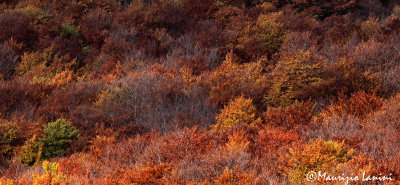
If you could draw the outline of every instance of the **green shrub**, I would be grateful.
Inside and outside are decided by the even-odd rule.
[[[64,119],[59,119],[54,122],[48,123],[44,129],[43,137],[40,138],[35,135],[34,137],[26,142],[22,148],[20,156],[23,163],[31,166],[42,159],[48,159],[54,157],[60,156],[64,156],[65,152],[70,146],[73,141],[78,139],[79,135],[79,131],[67,121]]]
[[[59,30],[62,34],[63,37],[69,37],[73,36],[75,37],[79,37],[79,31],[74,25],[70,24],[64,24]]]
[[[41,141],[43,144],[43,152],[42,154],[44,159],[47,159],[53,157],[59,156],[63,156],[65,153],[66,149],[70,147],[71,142],[78,139],[79,135],[79,131],[67,121],[64,119],[59,119],[54,122],[52,122],[48,123],[44,130],[44,135]]]

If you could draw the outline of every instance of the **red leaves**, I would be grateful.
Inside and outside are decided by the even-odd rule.
[[[289,106],[285,108],[280,107],[278,108],[269,107],[265,113],[264,112],[264,116],[265,124],[268,125],[281,127],[289,129],[292,129],[300,126],[300,127],[309,125],[312,119],[316,112],[315,106],[310,100],[304,103],[300,103],[298,102],[291,106]]]
[[[165,178],[166,175],[170,173],[171,169],[171,167],[170,166],[163,163],[156,165],[151,165],[140,168],[136,170],[134,170],[124,171],[122,176],[119,180],[119,178],[112,179],[109,183],[116,184],[114,183],[121,184],[153,184],[160,185],[165,184],[168,182]]]
[[[375,95],[376,94],[368,94],[363,91],[361,91],[351,95],[351,97],[352,98],[346,99],[343,94],[340,94],[337,102],[327,108],[328,109],[323,110],[322,114],[326,116],[330,116],[334,114],[339,115],[348,114],[356,116],[362,118],[366,117],[369,113],[375,112],[381,108],[383,104],[383,100]]]

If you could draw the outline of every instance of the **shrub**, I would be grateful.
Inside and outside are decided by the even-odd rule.
[[[278,164],[279,155],[287,149],[294,144],[302,143],[301,138],[298,133],[294,130],[288,130],[281,127],[270,125],[265,125],[264,129],[259,130],[257,137],[255,137],[253,145],[250,145],[250,149],[252,153],[256,156],[262,157],[264,159],[268,160],[268,165],[272,167]]]
[[[354,148],[357,148],[365,135],[365,131],[362,127],[362,119],[347,114],[343,115],[332,115],[326,118],[322,113],[316,121],[311,124],[309,128],[303,130],[303,134],[310,138],[314,139],[321,138],[325,140],[344,141],[348,145]]]
[[[109,34],[109,30],[111,26],[112,22],[112,14],[102,9],[96,9],[88,12],[88,14],[83,17],[80,25],[80,29],[82,36],[85,41],[89,43],[96,48],[100,48],[100,47]]]
[[[253,100],[244,98],[244,96],[240,96],[228,103],[221,112],[216,118],[217,122],[217,124],[212,126],[213,129],[226,128],[242,123],[249,124],[256,120],[255,113],[256,115],[256,109],[254,105],[253,106],[252,101]]]
[[[31,23],[33,22],[33,17],[28,15],[23,14],[15,11],[7,11],[3,13],[0,13],[0,27],[3,29],[0,29],[0,43],[11,39],[12,38],[19,42],[23,43],[24,47],[25,48],[33,46],[38,37],[38,33],[37,32],[34,28]]]
[[[62,34],[63,37],[67,37],[68,38],[72,36],[77,37],[79,37],[79,31],[74,25],[70,24],[66,24],[62,25],[59,29],[59,30]]]
[[[221,108],[228,103],[228,101],[237,97],[243,95],[248,98],[251,97],[257,106],[261,104],[264,94],[268,91],[270,83],[267,79],[267,76],[263,73],[264,67],[262,62],[260,61],[256,63],[238,64],[234,55],[232,52],[231,52],[226,55],[226,58],[222,65],[210,74],[208,78],[204,80],[210,89],[210,95],[209,97],[211,102]]]
[[[18,131],[15,125],[7,121],[3,120],[0,119],[0,156],[7,158],[11,157],[12,152],[13,148],[12,148],[17,138]]]
[[[37,8],[33,6],[28,5],[28,6],[20,10],[21,12],[22,13],[28,15],[32,15],[39,19],[48,19],[53,17],[53,15],[47,13],[42,11],[40,8]]]
[[[37,175],[33,174],[33,185],[68,185],[70,184],[67,179],[62,173],[58,172],[58,163],[51,163],[47,161],[44,161],[42,165],[43,169],[45,172],[45,174],[41,175]]]
[[[5,179],[3,176],[1,179],[0,177],[0,185],[14,185],[14,181],[9,179]]]
[[[24,53],[21,57],[21,61],[15,70],[18,75],[22,75],[39,76],[39,77],[44,76],[49,76],[48,72],[46,71],[47,65],[48,65],[52,62],[54,54],[52,51],[46,49],[43,53],[37,52],[28,53]]]
[[[387,92],[387,88],[380,83],[382,82],[378,79],[376,74],[368,71],[364,72],[357,70],[354,66],[354,62],[350,59],[343,58],[345,59],[340,59],[340,61],[334,64],[326,64],[323,69],[322,81],[311,88],[306,89],[305,94],[312,97],[317,98],[325,99],[330,98],[333,96],[338,96],[338,94],[342,93],[348,96],[359,91],[363,90],[368,93],[376,92],[380,96],[384,96]]]
[[[400,17],[400,6],[396,6],[393,8],[392,15],[395,16]]]
[[[287,32],[283,23],[280,22],[278,18],[282,14],[278,13],[271,13],[264,15],[260,15],[255,23],[249,23],[248,22],[249,26],[243,26],[241,35],[238,39],[238,43],[235,47],[236,52],[245,60],[249,60],[256,59],[263,55],[271,58],[274,53],[278,52],[284,42]]]
[[[78,139],[79,135],[79,131],[68,122],[64,119],[59,119],[54,122],[49,123],[45,126],[43,136],[42,138],[37,137],[36,135],[26,142],[22,148],[20,156],[23,163],[30,165],[34,164],[42,159],[47,159],[58,156],[64,156],[65,152],[70,146],[73,141]]]
[[[332,45],[338,44],[339,46],[348,44],[349,43],[356,41],[356,37],[355,37],[357,32],[360,31],[360,26],[355,24],[351,19],[352,18],[348,15],[338,16],[335,15],[328,18],[323,21],[321,27],[320,25],[321,33],[319,34],[323,34],[323,43],[327,45],[330,44],[334,44]]]
[[[301,0],[293,0],[293,3],[296,9],[307,12],[312,14],[318,18],[323,19],[333,14],[344,14],[353,9],[357,6],[358,1],[354,0],[311,0],[307,1]]]
[[[229,141],[226,143],[224,148],[227,153],[231,152],[237,152],[239,153],[244,151],[247,150],[248,146],[250,142],[246,139],[244,135],[246,133],[243,131],[237,131],[227,137]]]
[[[213,184],[218,185],[228,185],[226,184],[235,185],[247,185],[254,184],[254,175],[250,174],[244,172],[239,169],[231,170],[233,169],[226,168],[222,174],[215,180]]]
[[[380,25],[379,23],[379,19],[378,18],[370,17],[367,20],[361,23],[361,39],[366,41],[377,32]]]
[[[282,167],[284,174],[288,177],[291,182],[296,183],[307,183],[306,174],[311,171],[317,171],[324,170],[328,172],[333,167],[341,163],[346,163],[354,152],[355,151],[351,149],[347,149],[343,142],[339,143],[332,141],[325,141],[321,139],[312,141],[306,145],[298,148],[294,148],[290,149],[289,153],[284,156],[283,163],[286,165]]]
[[[10,79],[10,76],[13,74],[15,67],[17,64],[18,57],[8,46],[0,44],[0,79]]]
[[[163,163],[159,164],[146,166],[135,170],[125,172],[122,179],[120,180],[125,184],[164,184],[167,182],[165,177],[170,173],[171,173],[171,166]]]
[[[295,56],[289,57],[285,59],[280,61],[276,67],[273,72],[274,76],[273,83],[272,87],[268,94],[265,98],[265,103],[270,106],[276,107],[281,106],[287,106],[295,102],[295,100],[304,100],[307,98],[307,94],[304,94],[306,88],[310,89],[314,86],[318,85],[322,80],[321,74],[322,70],[320,62],[318,58],[312,55],[310,51],[302,52],[304,51],[299,51]]]
[[[38,137],[36,135],[31,138],[31,139],[26,141],[24,145],[22,146],[20,155],[22,163],[29,165],[33,165],[41,159],[43,149],[43,145]]]
[[[343,94],[339,94],[338,101],[333,104],[326,109],[323,110],[321,115],[325,116],[325,117],[334,115],[335,114],[339,116],[346,114],[354,115],[354,116],[362,118],[365,118],[368,114],[378,110],[382,107],[383,103],[383,100],[375,95],[376,94],[368,94],[363,91],[361,91],[351,95],[351,98],[346,98]]]
[[[43,138],[42,137],[41,141],[43,144],[43,150],[42,154],[44,159],[46,159],[57,156],[63,156],[65,153],[66,149],[68,149],[73,141],[78,139],[79,135],[79,131],[69,122],[64,119],[59,119],[54,122],[52,122],[48,123],[44,129],[44,133]]]
[[[64,70],[66,71],[56,74],[55,77],[51,80],[50,84],[55,85],[60,85],[71,82],[73,79],[73,72],[68,70]]]
[[[358,70],[363,72],[366,71],[370,71],[376,74],[378,78],[384,86],[394,92],[400,92],[400,84],[398,79],[399,75],[398,73],[399,67],[396,61],[400,60],[400,55],[397,51],[400,46],[400,39],[391,36],[390,41],[379,41],[376,39],[369,39],[368,41],[360,43],[355,49],[354,53],[352,53],[354,60],[354,67]]]
[[[297,126],[304,126],[309,125],[313,117],[316,113],[316,106],[310,101],[308,101],[303,103],[297,102],[294,104],[290,106],[284,108],[282,107],[277,108],[269,107],[267,111],[264,115],[265,124],[275,126],[283,127],[288,129],[292,129],[296,127]]]
[[[238,7],[239,8],[245,8],[246,6],[246,0],[217,0],[216,2],[218,6],[223,7],[229,6],[229,5]]]
[[[278,21],[278,16],[280,16],[280,14],[269,14],[267,15],[263,15],[259,16],[256,25],[256,30],[257,30],[256,34],[260,41],[263,47],[267,47],[268,48],[274,53],[278,51],[281,47],[286,36],[286,31],[284,25]]]

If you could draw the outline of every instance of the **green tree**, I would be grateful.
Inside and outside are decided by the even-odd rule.
[[[77,140],[79,136],[79,131],[69,122],[64,119],[59,119],[54,122],[52,122],[48,123],[44,130],[44,135],[41,141],[43,144],[43,156],[45,159],[57,156],[62,156],[65,154],[65,150],[70,147],[72,141]]]
[[[64,155],[66,150],[70,147],[71,143],[79,138],[79,131],[69,122],[64,119],[59,119],[54,122],[50,122],[45,126],[43,136],[38,138],[36,135],[25,143],[21,150],[20,156],[23,163],[29,165],[33,165],[38,162],[42,159],[48,159],[53,157],[62,156]]]

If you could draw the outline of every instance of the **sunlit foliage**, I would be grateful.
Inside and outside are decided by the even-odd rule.
[[[361,175],[364,171],[371,175],[391,175],[393,180],[381,184],[400,184],[400,43],[400,3],[396,0],[148,0],[2,0],[0,7],[0,184],[89,184],[307,184],[305,176],[308,172],[321,170],[334,175]]]

